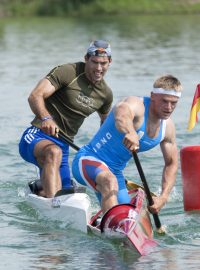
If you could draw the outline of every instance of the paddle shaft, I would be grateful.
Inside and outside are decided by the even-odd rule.
[[[68,138],[61,133],[59,131],[59,138],[64,142],[70,145],[73,149],[78,151],[80,148],[72,142],[72,140]]]
[[[147,183],[143,170],[140,162],[138,156],[136,152],[133,152],[133,155],[135,162],[137,168],[142,182],[144,187],[145,192],[147,197],[148,202],[150,206],[153,205],[154,202],[153,201],[150,190]],[[158,214],[153,214],[154,221],[157,229],[160,229],[162,225],[161,224]]]

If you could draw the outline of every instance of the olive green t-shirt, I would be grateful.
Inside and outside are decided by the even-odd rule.
[[[56,90],[53,95],[45,99],[45,103],[46,107],[50,114],[54,119],[60,130],[65,133],[65,135],[72,139],[77,133],[79,128],[83,122],[85,118],[91,114],[96,111],[101,114],[105,114],[109,112],[113,99],[113,95],[111,89],[107,85],[103,79],[97,83],[93,84],[89,81],[85,75],[85,63],[81,62],[70,64],[66,64],[59,66],[55,67],[46,77],[52,84]],[[35,126],[40,127],[41,121],[36,118],[31,122]]]

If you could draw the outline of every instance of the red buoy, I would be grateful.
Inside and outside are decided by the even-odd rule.
[[[185,211],[200,210],[200,146],[196,145],[195,146],[191,146],[183,147],[180,152],[181,164],[181,169],[183,188],[183,197],[184,209]]]

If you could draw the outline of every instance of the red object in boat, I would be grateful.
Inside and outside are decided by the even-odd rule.
[[[144,208],[144,191],[139,188],[133,200],[133,204],[120,204],[113,207],[106,212],[102,218],[100,226],[101,232],[109,236],[114,236],[117,232],[118,236],[120,233],[122,237],[126,237],[128,240],[128,244],[133,246],[141,255],[146,255],[153,251],[153,247],[157,246],[157,242],[153,238],[153,232],[149,215],[148,214],[147,209]]]
[[[183,199],[184,209],[185,211],[200,210],[200,146],[196,145],[192,146],[183,147],[180,152],[181,164],[181,169],[183,188]]]

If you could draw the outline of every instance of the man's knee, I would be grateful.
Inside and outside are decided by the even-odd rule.
[[[38,156],[36,156],[36,158],[39,164],[43,166],[44,164],[51,163],[52,165],[58,163],[60,166],[60,164],[62,160],[62,149],[58,146],[54,144],[49,144],[47,145],[38,151]]]
[[[62,150],[59,146],[55,145],[51,144],[53,145],[49,145],[43,150],[45,151],[45,155],[48,159],[52,160],[52,161],[56,159],[61,160],[62,158]]]
[[[109,194],[111,192],[117,193],[118,191],[118,185],[117,178],[110,172],[103,172],[99,176],[98,175],[96,180],[97,186],[96,186],[98,190],[99,191],[103,194]]]

